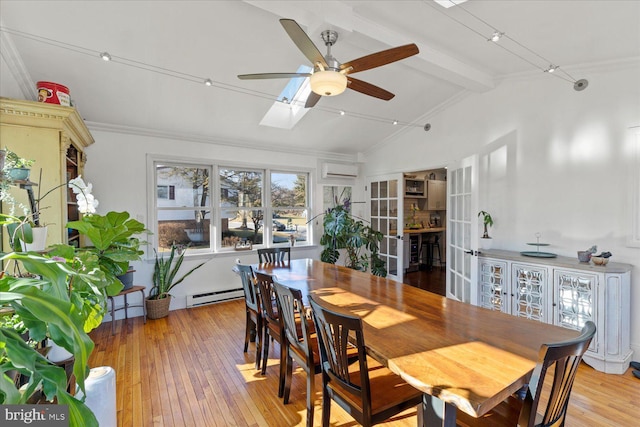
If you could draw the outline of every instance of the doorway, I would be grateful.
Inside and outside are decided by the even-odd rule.
[[[403,177],[403,217],[404,221],[403,244],[403,257],[404,283],[445,296],[446,291],[446,256],[447,192],[446,187],[447,171],[444,167],[405,173]]]

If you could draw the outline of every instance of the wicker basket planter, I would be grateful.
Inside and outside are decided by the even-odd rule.
[[[159,299],[145,299],[146,304],[147,316],[150,319],[158,319],[168,316],[171,299],[170,294],[167,298]]]

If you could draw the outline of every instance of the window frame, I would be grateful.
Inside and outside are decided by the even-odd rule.
[[[219,160],[221,159],[196,159],[187,157],[147,154],[147,199],[148,222],[147,227],[153,234],[148,238],[149,254],[151,249],[158,250],[159,245],[158,232],[158,212],[157,181],[156,164],[191,167],[208,168],[210,172],[209,185],[209,204],[206,208],[211,210],[210,229],[210,243],[208,248],[190,249],[186,252],[186,257],[201,255],[215,256],[236,253],[233,247],[222,247],[222,218],[220,169],[229,169],[258,171],[263,173],[262,196],[263,223],[272,223],[274,210],[270,200],[271,188],[271,173],[306,174],[306,211],[309,222],[313,212],[315,176],[313,168],[293,168],[286,166]],[[286,247],[291,243],[273,243],[273,234],[272,227],[263,226],[263,244],[253,245],[254,251],[260,248],[277,247]],[[314,245],[314,227],[308,222],[306,241],[296,241],[296,246],[309,247]]]

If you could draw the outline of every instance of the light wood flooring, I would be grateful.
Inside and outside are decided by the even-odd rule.
[[[294,374],[290,404],[284,405],[277,395],[279,345],[272,343],[267,373],[264,377],[254,367],[254,344],[250,345],[249,352],[243,354],[244,320],[244,300],[236,300],[192,309],[172,311],[167,318],[143,322],[141,317],[116,322],[116,334],[112,336],[110,323],[105,323],[91,333],[96,346],[90,360],[90,366],[112,366],[116,372],[118,426],[130,427],[149,426],[289,426],[306,425],[305,396],[306,376],[299,368]],[[567,427],[601,426],[636,426],[640,419],[640,380],[633,377],[630,370],[623,375],[602,374],[583,364],[577,375],[568,412]],[[333,404],[330,424],[336,426],[353,426],[357,425],[342,409]],[[414,409],[383,425],[392,426],[415,426],[417,422]],[[314,425],[321,425],[321,381],[319,375],[316,381]]]

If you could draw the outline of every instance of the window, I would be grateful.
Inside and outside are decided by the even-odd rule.
[[[168,251],[173,244],[187,248],[189,252],[233,251],[238,243],[251,242],[254,247],[286,246],[294,244],[302,245],[311,241],[307,222],[310,210],[309,201],[309,173],[297,171],[277,171],[266,168],[240,167],[212,164],[208,165],[168,161],[164,159],[153,159],[153,168],[155,192],[153,206],[155,210],[156,226],[154,233],[158,251]]]
[[[262,229],[264,214],[262,199],[264,180],[264,172],[254,170],[241,170],[229,168],[220,168],[219,173],[220,186],[221,232],[221,248],[233,247],[240,242],[250,241],[258,245],[263,243],[263,233]]]
[[[200,165],[195,165],[155,163],[157,226],[157,243],[159,252],[169,250],[173,244],[194,249],[210,247],[210,224],[212,211],[209,179],[211,175],[211,168]]]
[[[272,241],[274,244],[286,242],[306,242],[308,239],[308,201],[307,182],[308,174],[281,172],[271,172],[271,203],[273,220],[272,223]]]
[[[175,200],[175,186],[171,185],[158,185],[157,188],[157,198],[160,199],[164,199]]]

